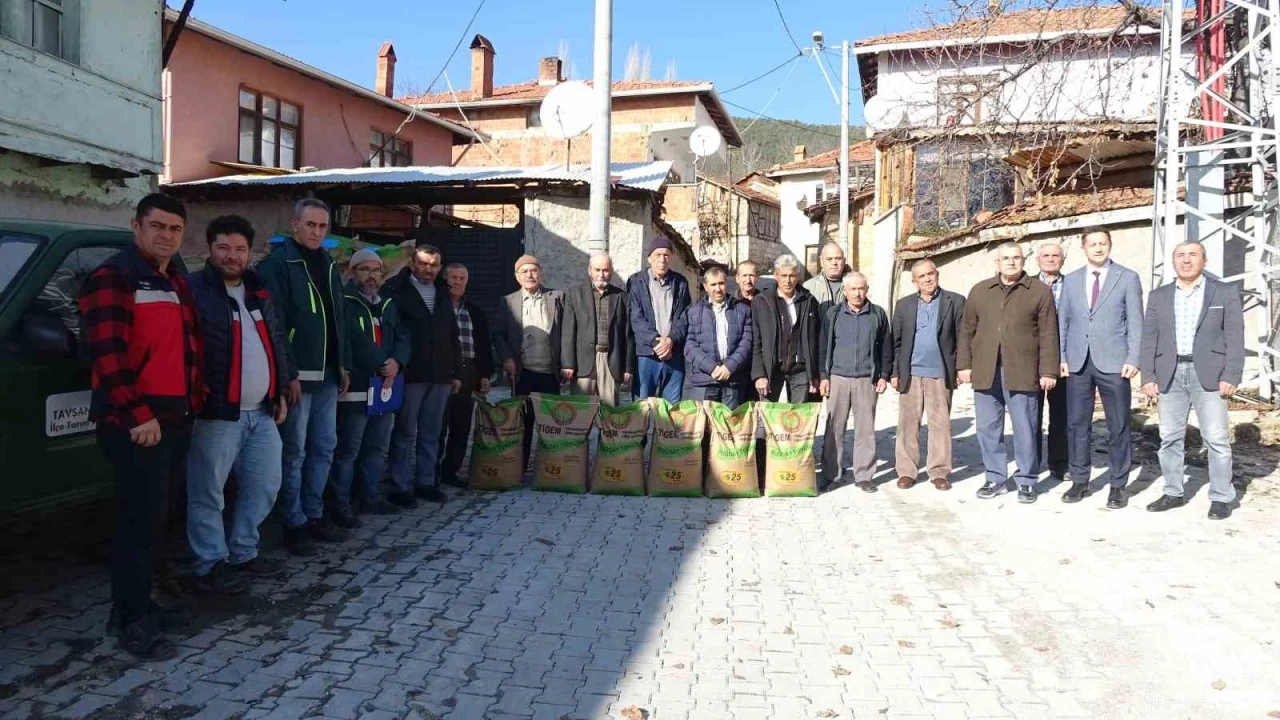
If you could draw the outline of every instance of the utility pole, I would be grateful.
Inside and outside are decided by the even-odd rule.
[[[850,60],[849,44],[846,40],[841,43],[842,76],[841,97],[841,150],[839,156],[839,221],[838,232],[842,249],[847,253],[854,252],[850,246],[849,209],[850,201],[849,166],[849,112]],[[852,259],[856,264],[856,258]]]
[[[612,75],[612,0],[595,0],[595,24],[593,82],[596,98],[596,118],[592,127],[592,148],[590,172],[590,190],[588,240],[588,251],[593,252],[607,252],[609,244],[610,208],[611,103]]]

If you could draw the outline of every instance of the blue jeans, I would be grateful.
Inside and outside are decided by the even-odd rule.
[[[440,449],[439,440],[451,387],[446,384],[406,383],[402,406],[396,415],[390,453],[392,485],[398,493],[410,492],[416,488],[434,487],[437,483],[437,466]]]
[[[376,502],[380,483],[386,470],[388,453],[395,416],[394,412],[375,416],[367,416],[365,402],[338,402],[338,444],[330,477],[338,510],[345,513],[352,512],[353,483],[356,487],[357,498],[366,505]]]
[[[664,362],[654,357],[638,357],[638,379],[639,390],[637,399],[660,397],[673,404],[681,402],[685,375],[683,360],[679,355],[673,355],[670,361]]]
[[[238,421],[200,419],[195,422],[187,459],[187,534],[195,559],[196,575],[206,575],[219,560],[238,564],[251,560],[258,555],[259,527],[271,511],[282,482],[282,441],[270,410],[241,411]],[[236,503],[233,510],[230,530],[224,527],[225,487],[228,476],[234,469],[237,479]]]
[[[1208,449],[1209,501],[1231,503],[1236,499],[1236,492],[1232,484],[1232,451],[1230,445],[1227,402],[1217,390],[1205,390],[1199,380],[1193,363],[1178,362],[1170,387],[1159,395],[1159,416],[1161,443],[1158,456],[1165,482],[1164,494],[1174,497],[1184,497],[1185,436],[1189,411],[1194,406],[1203,440]]]
[[[337,441],[337,410],[338,386],[336,382],[325,382],[318,391],[304,392],[300,404],[289,407],[286,421],[279,427],[283,446],[283,481],[279,502],[286,527],[293,528],[302,526],[309,520],[321,519],[323,512],[323,494],[328,478]]]
[[[1038,390],[1033,392],[1010,391],[1005,387],[1002,367],[997,366],[991,389],[974,391],[976,429],[988,483],[1006,484],[1008,477],[1008,460],[1004,437],[1005,415],[1007,410],[1012,421],[1015,460],[1017,469],[1015,480],[1020,488],[1033,486],[1037,479],[1038,457],[1036,442],[1036,423],[1039,416],[1041,394]]]

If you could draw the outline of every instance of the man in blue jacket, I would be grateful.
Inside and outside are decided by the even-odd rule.
[[[255,268],[281,311],[297,376],[285,389],[290,409],[280,432],[283,443],[283,482],[278,501],[285,523],[285,545],[294,555],[307,556],[316,552],[312,541],[337,542],[347,539],[348,532],[331,524],[324,516],[323,497],[337,441],[337,397],[348,389],[349,347],[341,282],[334,261],[322,244],[329,230],[330,214],[328,206],[318,199],[303,199],[295,206],[291,237],[286,237]]]
[[[672,270],[673,246],[669,239],[658,235],[650,244],[648,258],[649,269],[628,277],[629,310],[634,334],[638,368],[638,398],[661,397],[675,404],[681,400],[685,373],[684,349],[688,328],[688,312],[691,302],[687,279]]]
[[[739,389],[749,385],[753,342],[750,303],[728,296],[726,272],[721,267],[710,267],[703,276],[706,296],[689,310],[688,333],[684,354],[690,380],[692,399],[718,401],[733,409],[747,399]]]
[[[338,445],[332,469],[331,481],[335,502],[333,522],[344,529],[361,527],[353,500],[353,484],[361,512],[384,515],[398,513],[400,508],[380,496],[379,485],[384,475],[395,416],[394,411],[369,416],[369,393],[389,388],[409,361],[411,347],[408,329],[402,326],[394,300],[380,293],[384,270],[383,261],[373,249],[365,248],[353,254],[349,264],[352,277],[345,289],[353,364],[349,391],[338,398]]]

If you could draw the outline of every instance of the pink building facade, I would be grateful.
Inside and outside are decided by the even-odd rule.
[[[395,53],[387,44],[378,55],[378,82],[388,87],[364,88],[193,19],[184,30],[163,76],[164,185],[233,174],[297,170],[308,166],[321,169],[387,165],[453,165],[453,145],[468,142],[475,134],[462,126],[413,109],[390,98]],[[412,112],[414,118],[395,134]],[[166,25],[171,26],[173,14],[169,10]]]

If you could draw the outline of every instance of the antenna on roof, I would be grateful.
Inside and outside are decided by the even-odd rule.
[[[594,97],[590,87],[585,82],[571,81],[558,84],[546,95],[539,108],[539,115],[542,127],[548,136],[566,139],[566,153],[565,164],[567,170],[570,165],[572,139],[588,132],[593,125],[594,105]]]

